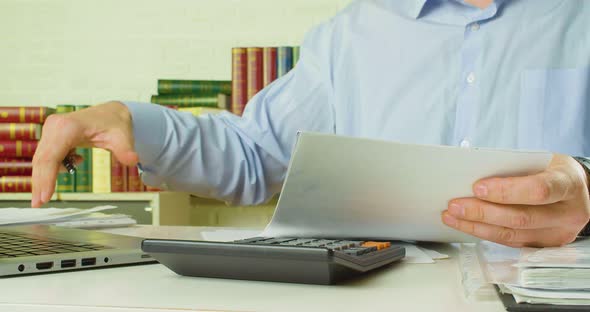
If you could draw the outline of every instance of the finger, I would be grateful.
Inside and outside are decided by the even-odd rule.
[[[455,229],[470,235],[486,240],[513,247],[534,246],[538,247],[553,246],[560,246],[569,243],[575,239],[575,234],[567,233],[563,233],[558,229],[513,229],[500,226],[468,221],[455,218],[447,212],[443,212],[442,219],[445,224]]]
[[[499,204],[485,201],[475,198],[462,198],[453,200],[449,203],[448,210],[449,214],[458,219],[501,226],[516,229],[533,229],[557,227],[562,226],[565,222],[569,222],[563,205],[558,203],[548,206],[510,205]]]
[[[51,115],[46,121],[43,127],[43,135],[40,140],[33,159],[32,192],[32,199],[31,203],[32,207],[39,207],[43,204],[49,201],[55,190],[55,183],[60,165],[65,156],[69,153],[71,148],[76,145],[76,136],[78,133],[76,126],[66,118],[56,115]]]
[[[491,178],[480,180],[474,184],[473,191],[476,197],[489,201],[502,204],[545,205],[573,198],[575,196],[574,189],[575,185],[565,172],[558,170],[552,170],[550,169],[541,173],[529,176],[519,177],[497,178]]]

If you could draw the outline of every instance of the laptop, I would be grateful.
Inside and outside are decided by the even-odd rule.
[[[0,227],[0,277],[4,277],[97,268],[136,264],[156,263],[156,261],[147,254],[141,251],[141,238],[91,231],[56,227],[45,225],[27,225],[25,226],[6,226]]]

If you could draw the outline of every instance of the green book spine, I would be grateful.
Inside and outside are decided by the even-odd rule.
[[[59,173],[57,179],[57,192],[60,193],[75,192],[76,178],[76,174],[73,175],[69,173]],[[63,113],[67,113],[75,111],[75,105],[58,105],[55,112],[58,114]]]
[[[195,94],[203,96],[210,95],[224,94],[231,95],[231,81],[196,80],[158,80],[158,94],[162,95],[167,94]]]
[[[293,46],[293,53],[292,51],[293,57],[293,68],[296,65],[300,57],[300,48],[299,46],[295,46],[294,48]]]
[[[93,181],[92,172],[92,148],[76,148],[76,154],[80,155],[83,159],[82,163],[78,164],[76,173],[75,174],[75,192],[92,192],[92,179]],[[83,106],[76,106],[75,109],[77,112],[90,106],[85,105]]]
[[[150,102],[163,105],[170,105],[180,107],[220,107],[219,98],[217,95],[211,96],[187,95],[153,95]]]

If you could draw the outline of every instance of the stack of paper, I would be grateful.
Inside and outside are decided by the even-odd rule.
[[[129,216],[121,214],[107,214],[100,212],[113,209],[117,206],[98,206],[90,209],[66,208],[43,208],[39,209],[33,208],[4,208],[0,209],[0,225],[16,225],[39,224],[49,224],[67,227],[82,228],[92,228],[117,227],[135,225],[136,221]]]
[[[489,243],[480,243],[483,268],[490,282],[498,284],[502,292],[512,294],[516,302],[521,303],[567,305],[590,305],[590,239],[583,239],[563,247],[545,248],[530,248],[516,249]]]

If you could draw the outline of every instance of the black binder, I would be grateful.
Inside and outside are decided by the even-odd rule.
[[[505,294],[501,292],[497,285],[495,287],[497,292],[507,311],[512,312],[543,312],[552,311],[567,312],[571,311],[575,312],[584,311],[590,311],[590,306],[570,305],[558,305],[540,304],[518,303],[514,300],[514,297],[510,294]]]

